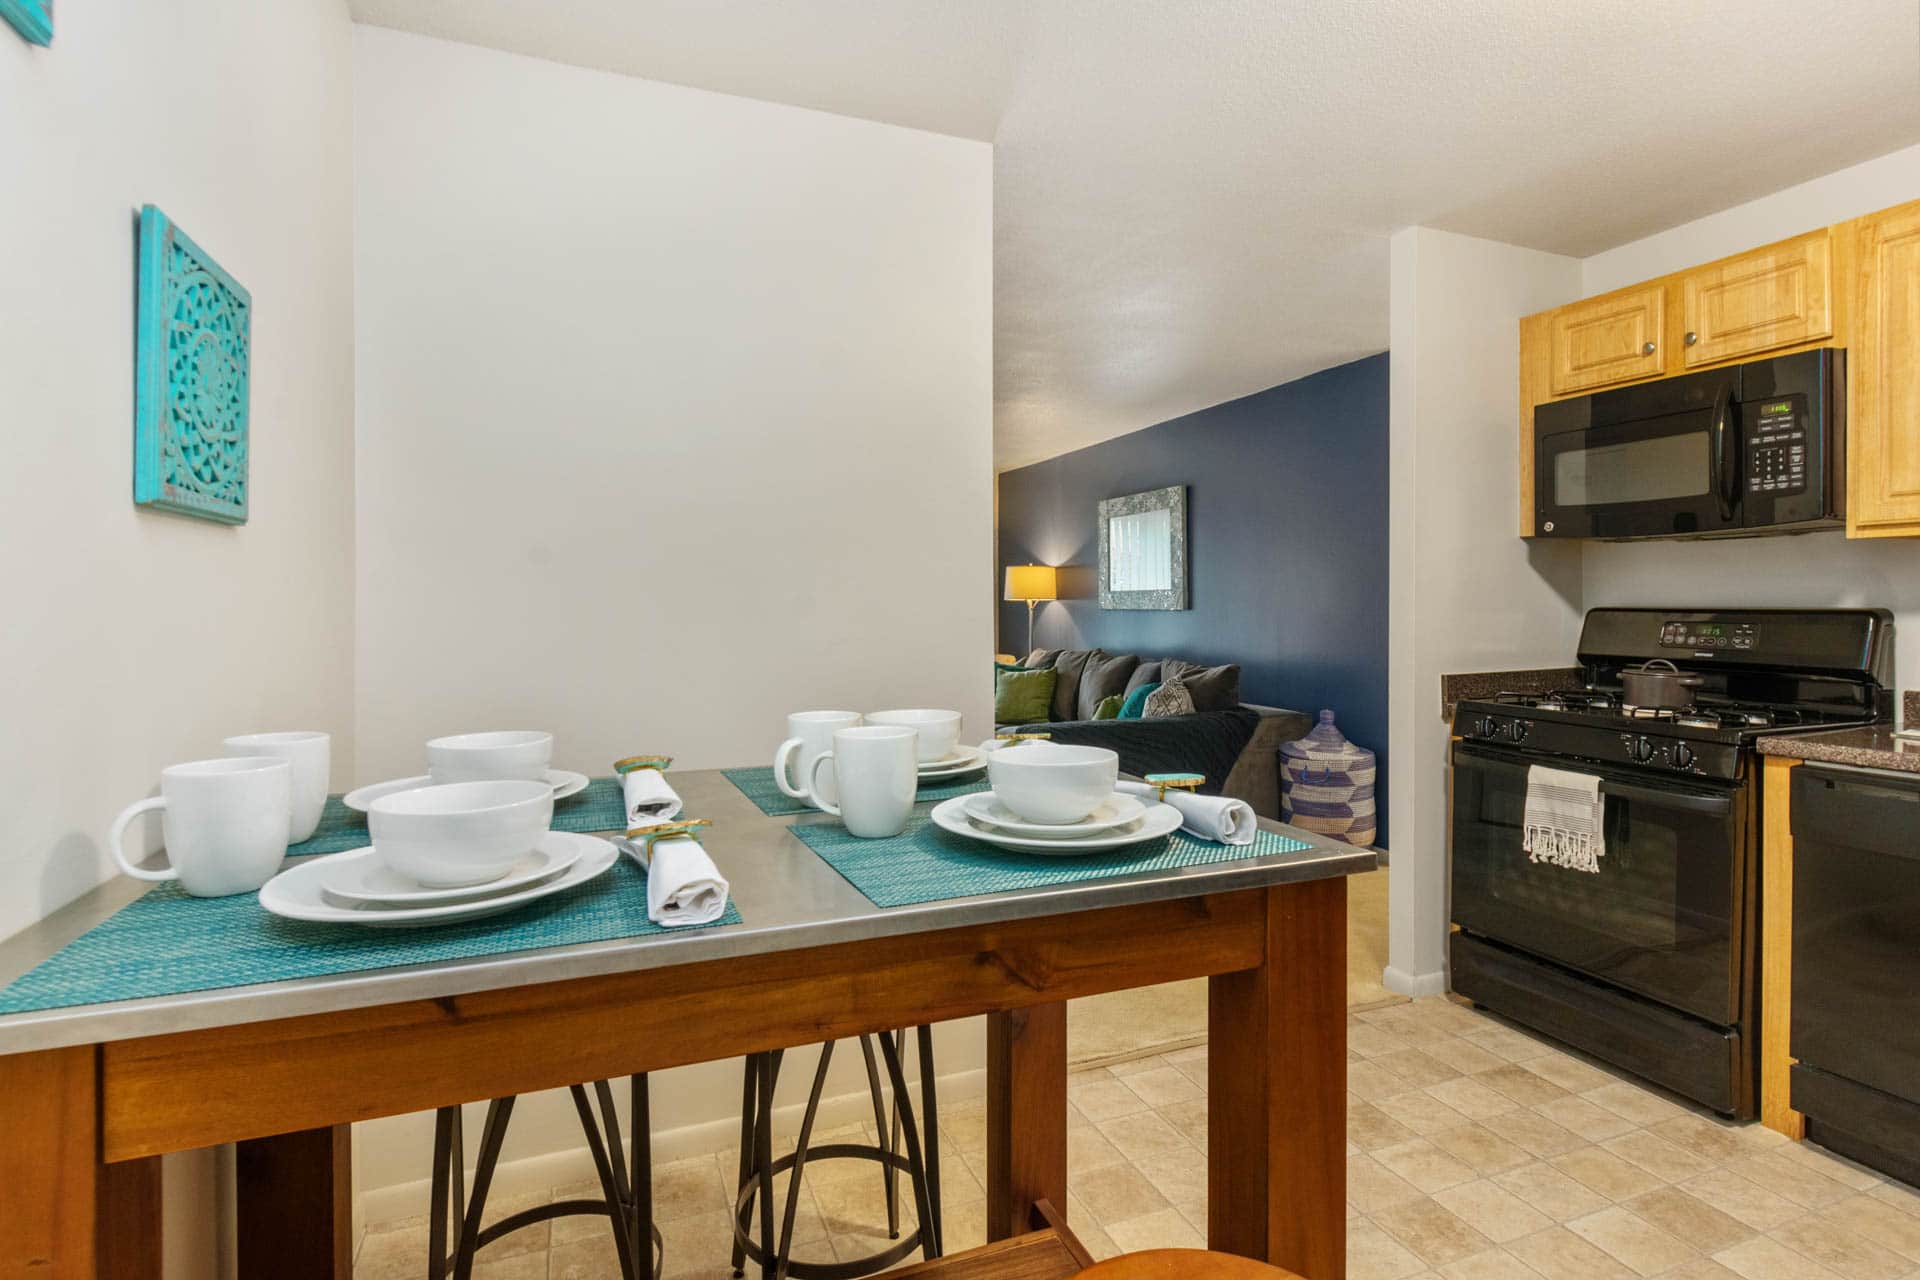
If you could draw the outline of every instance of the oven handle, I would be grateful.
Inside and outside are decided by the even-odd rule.
[[[1715,816],[1730,814],[1734,802],[1731,790],[1704,791],[1628,781],[1604,769],[1569,767],[1568,771],[1586,773],[1601,778],[1602,794],[1630,800],[1637,799],[1669,808]],[[1524,772],[1529,765],[1526,761],[1484,750],[1462,743],[1456,747],[1456,761],[1469,760],[1479,764],[1501,767],[1513,772]]]
[[[1712,415],[1710,453],[1710,483],[1723,522],[1732,522],[1739,478],[1739,465],[1729,466],[1726,455],[1733,398],[1733,387],[1730,381],[1722,384],[1716,396]]]

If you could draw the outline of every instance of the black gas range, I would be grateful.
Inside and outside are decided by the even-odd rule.
[[[1869,723],[1891,716],[1892,623],[1886,610],[1673,610],[1608,608],[1588,612],[1578,650],[1583,681],[1566,689],[1461,702],[1455,711],[1450,846],[1452,895],[1451,982],[1459,994],[1730,1115],[1752,1116],[1757,1108],[1760,812],[1754,744],[1762,734]],[[1530,772],[1539,765],[1598,779],[1604,848],[1595,869],[1573,869],[1526,853],[1522,836]],[[1662,657],[1701,681],[1689,706],[1634,706],[1624,698],[1623,669]]]

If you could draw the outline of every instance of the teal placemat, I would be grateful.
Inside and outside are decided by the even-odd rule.
[[[770,766],[725,769],[723,774],[767,816],[788,816],[817,812],[809,803],[787,795],[779,789]],[[990,789],[983,769],[957,779],[923,784],[917,790],[917,802],[936,801]]]
[[[551,826],[554,830],[577,833],[592,833],[625,830],[624,790],[616,777],[592,779],[585,790],[556,802]],[[369,845],[370,839],[364,814],[346,807],[338,794],[328,797],[318,829],[308,840],[289,847],[288,856],[334,853]]]
[[[343,974],[407,964],[475,958],[547,947],[620,939],[670,932],[647,919],[645,872],[624,854],[610,870],[588,883],[497,917],[425,929],[372,929],[289,921],[268,913],[251,893],[222,898],[192,898],[170,883],[156,887],[0,991],[0,1014],[177,994],[291,979]],[[723,918],[710,928],[742,922],[731,901]]]
[[[1038,856],[996,847],[949,833],[918,815],[900,836],[882,840],[853,837],[836,823],[798,824],[790,829],[879,908],[888,908],[990,893],[1021,890],[1310,849],[1306,842],[1262,830],[1251,845],[1227,846],[1178,833],[1126,849],[1077,857]]]

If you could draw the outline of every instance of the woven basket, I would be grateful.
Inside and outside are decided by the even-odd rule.
[[[1356,845],[1371,846],[1376,834],[1375,786],[1376,754],[1350,743],[1336,727],[1332,710],[1321,710],[1317,726],[1304,737],[1281,746],[1283,822]]]

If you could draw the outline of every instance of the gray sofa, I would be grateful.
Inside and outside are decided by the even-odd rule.
[[[1167,666],[1185,670],[1206,692],[1195,699],[1206,703],[1190,715],[1124,720],[1099,720],[1073,715],[1039,723],[1001,726],[1002,731],[1045,733],[1055,742],[1106,747],[1119,753],[1121,771],[1138,776],[1161,772],[1198,772],[1208,778],[1201,791],[1242,799],[1262,817],[1278,818],[1280,811],[1278,750],[1283,743],[1305,736],[1314,720],[1305,712],[1239,702],[1237,667],[1201,668],[1175,660],[1135,660],[1135,666]],[[1069,689],[1056,682],[1054,710],[1089,710],[1112,684],[1124,657],[1098,651],[1036,651],[1021,666],[1053,665],[1062,658],[1075,686]],[[1077,685],[1088,665],[1107,683],[1083,692]],[[1099,655],[1091,660],[1074,661],[1081,654]]]

